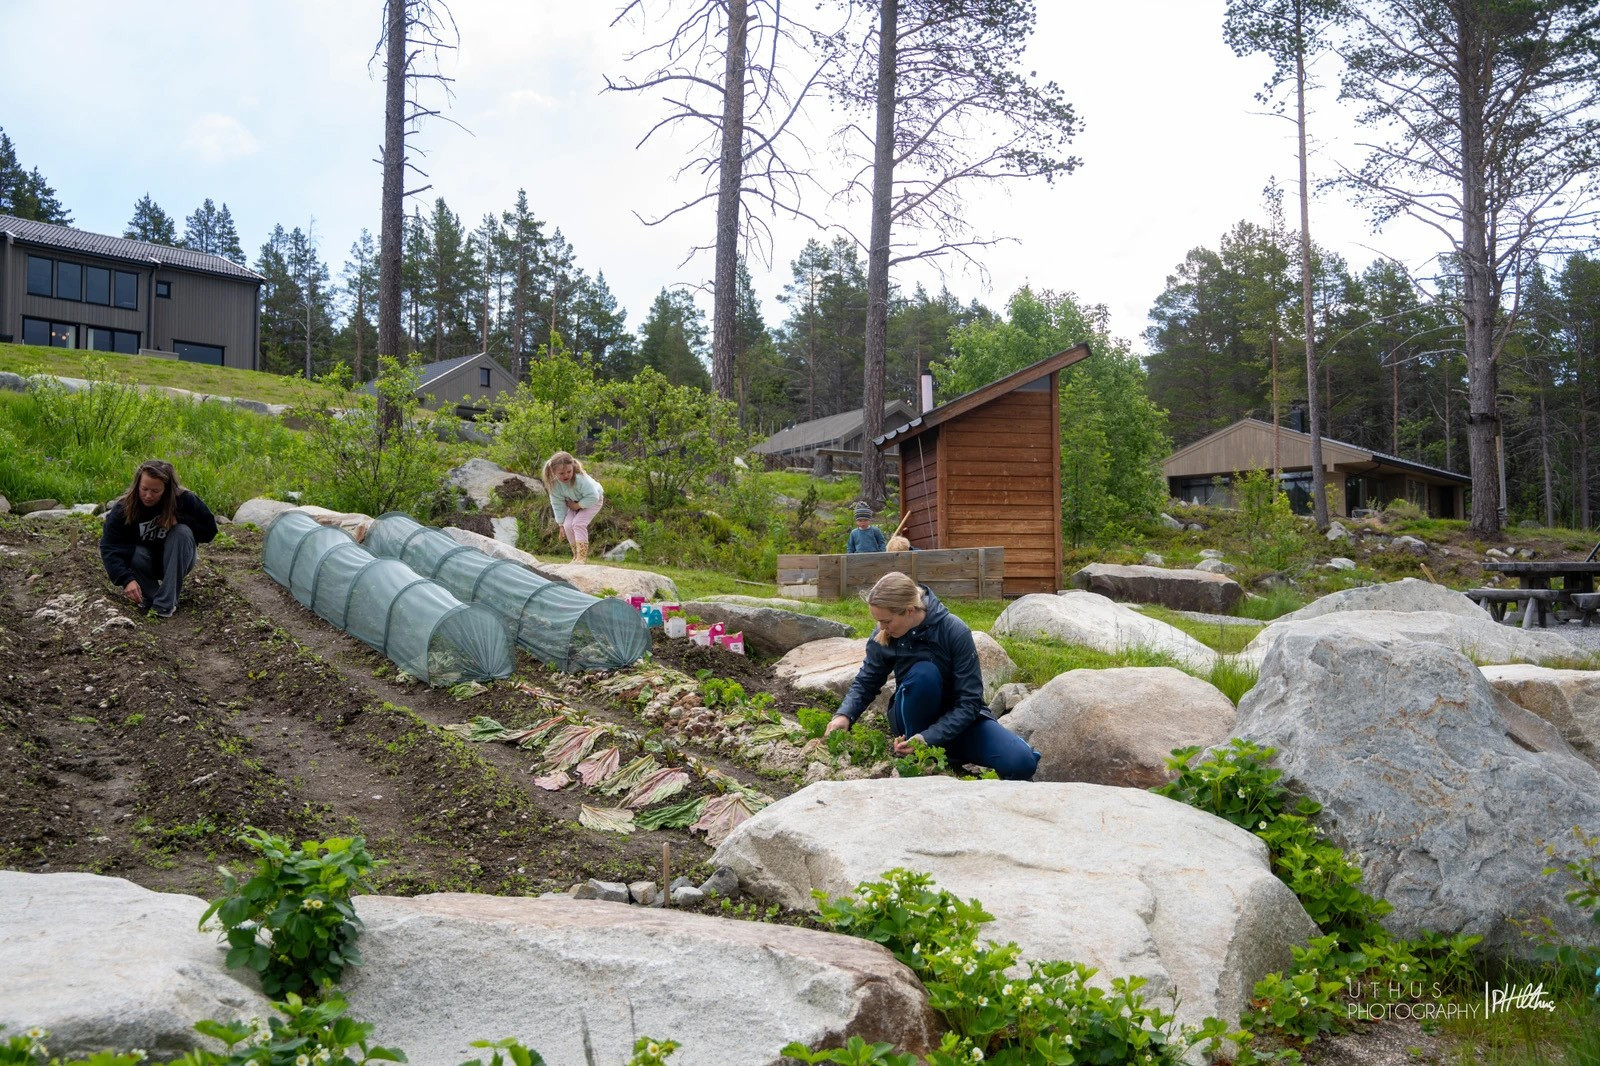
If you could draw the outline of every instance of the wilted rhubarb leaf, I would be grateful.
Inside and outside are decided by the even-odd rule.
[[[697,797],[678,804],[660,807],[637,814],[635,820],[637,827],[643,830],[653,830],[665,828],[681,829],[687,827],[699,818],[707,801],[707,797]]]
[[[576,773],[585,786],[592,787],[606,777],[616,772],[620,762],[620,752],[616,746],[611,746],[589,756],[576,767]]]
[[[549,736],[552,730],[567,723],[567,719],[559,714],[531,727],[507,732],[501,739],[508,743],[516,744],[524,748],[539,747]]]
[[[603,725],[572,727],[555,735],[545,749],[546,767],[550,769],[568,769],[581,761],[601,737],[606,735],[607,727]]]
[[[689,775],[684,771],[673,768],[664,768],[650,775],[634,787],[622,801],[625,807],[637,809],[665,799],[681,791],[689,782]]]
[[[597,789],[603,793],[613,795],[626,789],[630,789],[659,768],[657,760],[651,755],[641,755],[601,782]]]
[[[579,823],[589,828],[625,834],[632,832],[634,828],[634,814],[631,810],[615,808],[596,808],[580,804]]]
[[[508,731],[502,724],[492,718],[485,716],[475,716],[469,723],[446,725],[445,729],[474,742],[484,742],[504,738]]]
[[[541,776],[535,778],[533,783],[539,788],[550,791],[557,791],[567,786],[572,780],[571,776],[564,770],[559,770],[552,773]]]
[[[748,739],[750,743],[758,744],[780,739],[789,739],[791,732],[790,728],[782,724],[776,723],[767,723],[756,727],[751,732]]]
[[[709,799],[699,819],[689,827],[691,831],[699,830],[705,832],[707,845],[719,846],[733,829],[766,804],[741,792],[733,792],[729,794]]]

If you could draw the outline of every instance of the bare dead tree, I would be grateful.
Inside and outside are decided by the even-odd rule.
[[[715,224],[713,241],[691,247],[683,262],[706,250],[713,250],[712,380],[715,394],[733,400],[737,343],[737,265],[740,252],[770,261],[773,237],[764,216],[780,214],[809,219],[801,207],[801,188],[810,181],[808,151],[792,134],[793,122],[822,75],[824,61],[807,62],[809,73],[792,73],[784,64],[790,55],[812,58],[808,46],[818,35],[789,18],[781,0],[661,0],[661,8],[687,10],[665,39],[626,56],[627,62],[655,64],[648,75],[606,79],[607,91],[660,92],[668,113],[639,140],[641,146],[662,129],[697,127],[703,135],[678,173],[703,180],[703,191],[657,217],[635,216],[651,227],[714,200]],[[647,0],[630,0],[611,24],[646,16]],[[761,214],[752,213],[746,205],[759,206]]]
[[[870,201],[864,387],[865,427],[862,461],[862,497],[879,504],[885,497],[883,460],[870,441],[882,432],[890,270],[910,260],[959,257],[983,272],[976,252],[1008,238],[974,233],[964,214],[966,191],[1038,176],[1048,181],[1074,170],[1081,161],[1063,153],[1080,124],[1055,82],[1038,83],[1022,72],[1023,51],[1036,23],[1031,0],[870,0],[865,6],[877,16],[848,54],[841,54],[830,88],[848,108],[874,117],[870,131],[852,121],[838,135],[846,154],[861,161],[840,196],[847,200],[866,195]]]
[[[431,185],[405,189],[406,172],[428,177],[408,156],[426,154],[410,140],[424,119],[439,118],[465,129],[441,111],[422,102],[422,89],[430,85],[442,90],[448,101],[453,80],[438,69],[441,54],[459,48],[459,32],[445,0],[385,0],[383,28],[368,66],[382,58],[385,75],[385,107],[384,140],[378,161],[383,174],[380,210],[378,354],[399,358],[405,354],[402,338],[402,268],[404,237],[404,198],[431,189]]]

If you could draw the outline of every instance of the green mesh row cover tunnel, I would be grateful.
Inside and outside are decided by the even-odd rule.
[[[268,575],[291,591],[295,599],[328,622],[380,651],[402,670],[434,686],[501,678],[511,675],[515,664],[508,633],[500,616],[481,606],[464,603],[436,582],[423,577],[396,559],[376,558],[341,529],[321,525],[304,512],[292,511],[280,515],[271,525],[263,547],[263,566]]]
[[[515,562],[493,558],[469,546],[459,544],[439,529],[423,526],[406,514],[388,513],[375,520],[365,538],[366,548],[377,556],[399,559],[421,575],[431,577],[463,600],[488,607],[503,617],[516,643],[542,661],[568,671],[623,668],[635,662],[650,649],[649,629],[639,614],[621,599],[593,597],[564,582],[547,580]]]

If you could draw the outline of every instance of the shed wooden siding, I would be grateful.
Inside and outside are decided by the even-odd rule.
[[[1168,477],[1203,477],[1219,473],[1273,468],[1274,434],[1271,424],[1247,419],[1176,452],[1163,463],[1163,472]],[[1279,452],[1282,469],[1310,469],[1310,444],[1308,435],[1284,428],[1279,435]],[[1324,467],[1328,468],[1347,463],[1368,463],[1371,454],[1325,438],[1322,443]]]
[[[472,407],[486,408],[497,394],[515,392],[516,386],[514,379],[491,358],[480,358],[453,369],[429,382],[423,383],[422,391],[433,398],[426,406],[436,408],[451,404],[462,404]],[[481,384],[481,369],[489,369],[491,384],[486,387]]]
[[[919,436],[900,449],[901,513],[910,515],[902,534],[917,548],[934,549],[943,547],[938,534],[939,429],[935,428]]]
[[[999,546],[1005,547],[1004,595],[1013,597],[1035,592],[1054,593],[1059,587],[1060,490],[1057,475],[1059,435],[1053,374],[997,398],[941,426],[941,451],[950,475],[939,484],[945,498],[944,548]]]

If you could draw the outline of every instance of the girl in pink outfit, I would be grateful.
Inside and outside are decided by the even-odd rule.
[[[586,473],[581,463],[571,453],[560,451],[550,457],[543,466],[542,476],[554,515],[572,549],[574,563],[586,563],[589,547],[588,526],[603,505],[604,494],[600,484]]]

